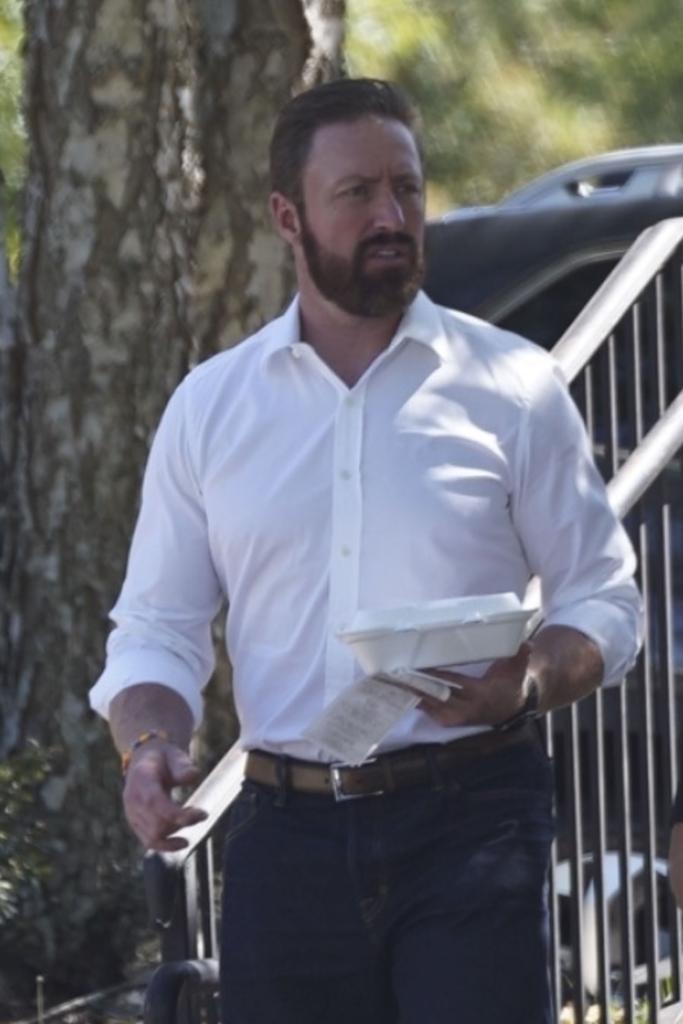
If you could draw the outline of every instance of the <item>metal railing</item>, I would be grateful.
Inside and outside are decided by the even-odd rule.
[[[599,692],[579,704],[547,717],[547,747],[556,759],[559,833],[553,856],[551,897],[554,977],[558,1016],[564,999],[571,1002],[575,1021],[585,1021],[589,1006],[597,1005],[602,1022],[617,1018],[616,1007],[622,1007],[624,1022],[645,1020],[658,1024],[682,1011],[680,922],[668,886],[666,867],[670,804],[677,781],[677,721],[683,706],[683,523],[671,513],[683,496],[680,449],[683,444],[683,218],[657,224],[643,233],[554,349],[586,422],[615,512],[624,519],[639,556],[639,576],[646,607],[646,644],[634,670],[622,687]]]
[[[640,579],[647,610],[647,635],[643,653],[625,685],[599,692],[579,704],[545,717],[547,749],[556,758],[558,831],[552,857],[550,907],[553,982],[558,1019],[584,1022],[589,1008],[598,1007],[601,1022],[672,1024],[682,1010],[680,921],[662,871],[671,799],[677,782],[676,721],[683,694],[683,524],[672,515],[672,502],[683,495],[681,460],[674,458],[683,444],[683,218],[663,222],[642,234],[554,350],[585,419],[615,510],[623,518],[639,553]],[[208,819],[181,832],[190,845],[182,851],[145,857],[144,874],[149,911],[160,934],[162,963],[147,993],[145,1024],[219,1024],[215,1000],[217,980],[216,898],[212,848],[220,841],[221,819],[240,788],[244,756],[235,745],[191,796],[191,803],[208,811]]]

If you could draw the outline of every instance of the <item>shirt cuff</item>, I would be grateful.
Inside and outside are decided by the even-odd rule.
[[[90,707],[105,719],[109,718],[109,705],[116,695],[129,687],[143,683],[157,683],[171,689],[184,699],[192,712],[195,729],[200,724],[203,716],[203,704],[201,689],[186,665],[172,653],[157,649],[138,648],[121,652],[110,658],[106,668],[89,692]]]
[[[623,602],[595,598],[559,608],[549,613],[542,625],[562,625],[574,628],[584,634],[596,644],[603,658],[604,670],[601,685],[605,687],[621,683],[634,664],[642,641],[642,616],[639,606],[634,605],[631,595],[630,600]]]

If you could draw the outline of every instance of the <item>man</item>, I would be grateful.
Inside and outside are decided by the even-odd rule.
[[[273,221],[293,253],[299,294],[286,313],[235,349],[218,355],[191,373],[171,398],[152,448],[126,581],[115,610],[106,671],[92,692],[93,706],[106,715],[127,769],[124,802],[127,818],[146,848],[176,849],[173,832],[200,816],[170,800],[170,787],[195,777],[186,751],[213,665],[209,624],[225,595],[229,603],[227,635],[242,742],[250,752],[244,789],[231,809],[226,843],[221,963],[223,1024],[390,1024],[530,1024],[550,1021],[544,893],[552,830],[550,769],[534,729],[525,720],[622,679],[637,654],[640,615],[631,547],[611,512],[576,411],[549,357],[533,345],[466,316],[436,307],[421,293],[425,183],[412,112],[397,90],[381,81],[351,80],[322,85],[288,103],[278,119],[271,146]],[[356,610],[441,598],[524,590],[531,574],[541,575],[545,624],[531,644],[489,666],[481,677],[443,673],[461,686],[445,704],[427,698],[389,734],[372,763],[331,772],[324,752],[303,738],[306,726],[362,673],[337,635]]]

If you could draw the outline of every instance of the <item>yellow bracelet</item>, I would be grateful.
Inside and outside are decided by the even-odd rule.
[[[132,744],[130,748],[121,755],[121,767],[123,776],[125,777],[132,758],[135,751],[144,744],[153,739],[160,739],[167,742],[169,738],[168,734],[164,729],[146,731],[140,734]]]

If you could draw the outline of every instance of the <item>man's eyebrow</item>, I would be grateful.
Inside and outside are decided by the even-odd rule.
[[[374,183],[380,180],[380,176],[370,176],[359,173],[351,173],[335,180],[335,186],[342,186],[348,183],[353,182]]]
[[[345,184],[353,182],[358,182],[372,184],[381,180],[382,175],[376,175],[370,176],[359,173],[351,173],[338,179],[334,183],[335,187],[341,187]],[[422,176],[417,171],[406,169],[391,175],[392,180],[409,180],[420,181]]]

